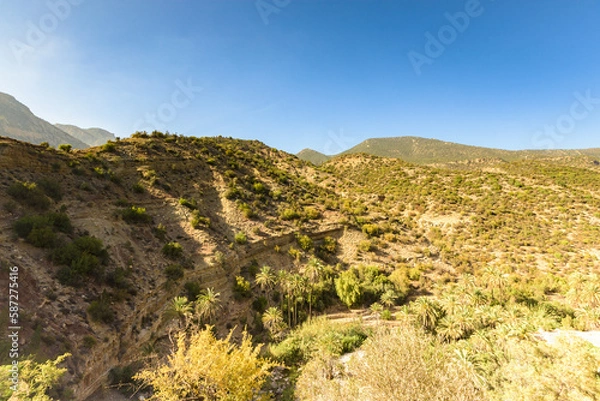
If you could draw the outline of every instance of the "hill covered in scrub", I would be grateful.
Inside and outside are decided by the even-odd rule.
[[[158,393],[162,379],[157,372],[169,372],[165,359],[178,332],[196,333],[207,324],[214,325],[214,335],[240,343],[244,327],[255,343],[268,344],[261,355],[282,364],[269,373],[262,391],[282,400],[349,399],[461,399],[532,399],[570,389],[557,399],[587,399],[600,391],[596,362],[600,362],[597,350],[579,342],[567,349],[553,347],[535,339],[537,330],[569,329],[592,330],[600,327],[600,191],[600,167],[593,156],[583,155],[425,167],[396,159],[359,154],[337,157],[318,167],[258,142],[218,138],[191,138],[153,132],[82,151],[60,151],[0,138],[0,263],[5,281],[11,266],[19,266],[23,351],[41,361],[71,353],[62,364],[68,370],[50,394],[57,400],[84,400],[106,385],[151,384]],[[421,361],[409,370],[396,369],[400,360]],[[4,339],[0,344],[4,359],[10,344]],[[214,344],[205,334],[192,338]],[[230,385],[214,377],[220,389]],[[579,377],[567,375],[578,365]],[[171,391],[181,384],[168,379]]]
[[[441,164],[474,161],[514,161],[558,157],[568,157],[587,156],[600,160],[600,149],[562,150],[521,150],[515,151],[480,147],[460,144],[433,139],[407,136],[403,137],[389,137],[368,139],[353,147],[334,156],[324,155],[310,149],[305,149],[296,155],[300,158],[316,165],[320,165],[337,156],[357,154],[366,154],[380,157],[395,158],[415,164]]]
[[[308,148],[300,151],[296,156],[302,160],[307,161],[317,166],[321,165],[332,158],[332,156],[328,156],[317,151]]]

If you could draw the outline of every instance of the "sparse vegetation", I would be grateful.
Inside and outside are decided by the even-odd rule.
[[[176,259],[180,258],[183,254],[183,247],[177,242],[173,241],[168,243],[163,246],[162,251],[163,255],[170,259]]]
[[[243,232],[239,232],[235,234],[234,239],[236,243],[242,245],[247,243],[247,237],[245,233]]]
[[[102,323],[109,324],[113,322],[115,318],[115,314],[109,302],[106,297],[102,297],[98,300],[92,301],[88,307],[87,311],[90,317],[93,321]]]
[[[171,264],[166,267],[164,271],[167,278],[170,280],[176,281],[184,277],[184,269],[181,265],[177,264]]]
[[[131,206],[131,207],[120,210],[120,215],[122,216],[123,220],[129,223],[133,224],[148,223],[152,221],[152,216],[148,215],[145,208],[141,207]]]
[[[45,211],[50,207],[50,201],[44,192],[40,189],[36,183],[26,182],[18,182],[13,184],[8,188],[7,193],[18,202],[33,209]]]
[[[10,168],[3,179],[5,215],[14,230],[1,239],[25,257],[19,262],[36,274],[31,257],[70,289],[44,281],[43,301],[67,316],[89,316],[90,321],[107,325],[106,335],[61,339],[44,307],[35,312],[48,321],[53,335],[36,334],[40,355],[50,349],[69,349],[85,360],[85,352],[113,339],[117,328],[129,334],[146,330],[157,317],[152,310],[135,322],[135,327],[123,327],[151,287],[170,292],[166,328],[185,331],[185,350],[204,324],[215,324],[219,329],[248,326],[256,341],[268,343],[271,356],[286,366],[287,399],[445,399],[520,400],[555,398],[578,400],[599,392],[596,370],[600,363],[596,350],[568,335],[574,331],[600,329],[599,229],[600,205],[598,186],[600,171],[587,157],[425,166],[364,155],[338,157],[317,170],[290,156],[254,142],[217,138],[192,138],[156,132],[121,141],[114,151],[90,150],[87,156],[37,150],[60,170],[64,180],[39,179],[43,174]],[[149,366],[158,376],[160,366],[170,366],[163,342],[145,345],[158,365]],[[567,333],[559,348],[536,337],[557,328]],[[123,186],[106,181],[112,171],[119,171]],[[63,302],[70,292],[84,301],[73,304]],[[345,324],[354,317],[362,318],[364,323]],[[172,371],[159,379],[175,381]],[[320,316],[334,314],[332,322]]]

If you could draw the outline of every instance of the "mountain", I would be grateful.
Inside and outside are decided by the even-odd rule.
[[[65,132],[33,114],[28,107],[16,100],[13,96],[0,92],[0,136],[3,136],[31,143],[38,144],[45,142],[55,147],[61,144],[71,144],[74,148],[83,149],[89,146],[82,141],[73,137]]]
[[[338,155],[343,155],[363,153],[381,157],[397,158],[410,163],[419,164],[447,163],[460,162],[479,159],[490,160],[514,161],[535,158],[575,156],[586,155],[591,157],[600,158],[600,149],[568,150],[524,150],[514,151],[481,147],[460,144],[433,139],[405,136],[407,137],[392,137],[368,139]],[[324,163],[325,159],[332,156],[314,157],[311,149],[306,149],[297,156],[316,165]]]
[[[317,151],[307,148],[300,151],[296,156],[305,161],[311,162],[313,164],[318,166],[326,162],[332,158],[332,156],[328,156]]]
[[[91,128],[85,129],[72,125],[59,124],[55,124],[55,126],[68,134],[73,137],[91,146],[99,146],[104,144],[108,141],[111,141],[116,139],[115,135],[112,133],[100,128]]]

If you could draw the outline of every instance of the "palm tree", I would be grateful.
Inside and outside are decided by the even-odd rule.
[[[294,326],[298,325],[298,304],[304,302],[304,296],[307,286],[307,279],[298,274],[293,274],[290,278],[291,292],[293,297],[294,307]]]
[[[277,283],[279,287],[281,308],[283,311],[283,303],[284,293],[287,301],[287,305],[288,325],[291,326],[291,301],[292,285],[290,277],[291,276],[287,271],[283,270],[279,270],[277,273]]]
[[[426,297],[420,297],[411,304],[411,309],[413,309],[417,319],[425,329],[429,331],[433,331],[442,315],[442,311],[438,304],[433,300]]]
[[[398,298],[398,296],[394,290],[390,289],[389,289],[383,293],[380,298],[381,303],[382,305],[387,307],[388,309],[395,305],[396,301]]]
[[[269,307],[264,313],[262,317],[262,322],[265,327],[269,332],[273,338],[279,338],[285,327],[285,323],[283,321],[283,317],[282,313],[280,309],[276,307]]]
[[[455,316],[446,316],[440,320],[440,323],[437,329],[438,336],[443,340],[447,342],[458,340],[462,338],[465,334],[460,319]]]
[[[588,276],[581,274],[576,274],[569,280],[571,289],[566,293],[567,298],[574,307],[581,308],[589,307],[594,308],[600,306],[600,282],[596,274],[588,275]]]
[[[188,323],[188,319],[190,318],[193,308],[187,297],[183,296],[184,297],[175,297],[169,304],[164,314],[167,319],[178,319],[180,329],[187,328]]]
[[[205,318],[207,322],[211,322],[220,308],[220,293],[215,292],[213,288],[206,288],[198,297],[196,304],[196,312],[200,319],[204,322]]]
[[[270,266],[265,265],[261,269],[255,276],[255,283],[259,286],[261,290],[269,292],[274,286],[276,282],[276,276],[273,270]]]
[[[308,289],[309,319],[310,320],[312,316],[312,312],[313,294],[314,287],[319,281],[323,273],[324,267],[320,260],[314,257],[309,260],[307,264],[302,267],[301,272],[308,280]]]
[[[452,293],[448,293],[439,299],[439,302],[446,314],[452,315],[456,313],[462,305],[462,301],[460,297],[456,294]]]
[[[505,297],[500,295],[504,289],[508,286],[508,280],[507,276],[497,269],[492,266],[487,266],[484,270],[483,275],[483,279],[485,280],[487,287],[490,291],[492,300],[502,301]],[[496,289],[496,296],[493,294]]]
[[[378,320],[379,320],[380,317],[382,312],[383,312],[383,307],[380,303],[376,302],[372,304],[371,304],[370,308],[371,312],[375,315]]]

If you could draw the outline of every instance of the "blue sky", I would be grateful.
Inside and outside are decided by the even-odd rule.
[[[219,135],[261,140],[267,144],[294,153],[307,146],[331,155],[371,137],[412,135],[504,149],[600,147],[600,3],[593,0],[534,1],[498,0],[439,1],[425,0],[187,0],[0,0],[0,91],[14,95],[39,116],[51,122],[70,123],[84,127],[101,126],[125,138],[137,129],[156,129],[197,136]]]

